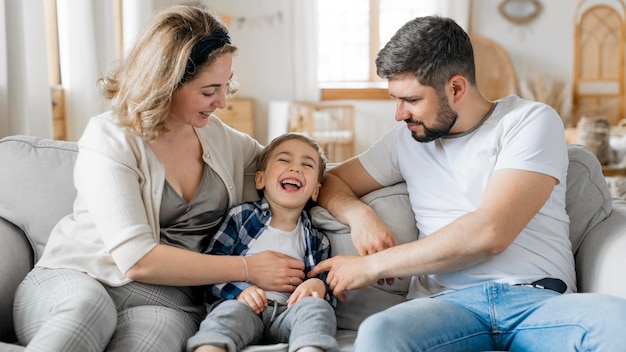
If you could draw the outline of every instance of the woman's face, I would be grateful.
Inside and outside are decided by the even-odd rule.
[[[209,117],[217,108],[225,108],[229,82],[232,76],[233,57],[231,53],[227,53],[220,56],[209,66],[204,68],[191,80],[178,87],[173,93],[169,114],[166,120],[166,125],[168,129],[175,129],[177,125],[190,125],[194,127],[204,127],[208,122]]]

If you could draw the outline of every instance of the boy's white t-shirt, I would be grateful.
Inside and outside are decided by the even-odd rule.
[[[461,216],[478,208],[485,188],[492,173],[501,169],[520,169],[550,175],[559,181],[546,203],[515,240],[505,251],[484,262],[458,271],[415,278],[409,296],[423,295],[425,286],[430,294],[452,289],[459,289],[490,281],[515,284],[530,282],[547,277],[561,278],[567,284],[569,292],[576,291],[574,261],[569,238],[569,219],[565,211],[565,196],[568,159],[562,121],[556,112],[545,104],[527,101],[515,96],[510,96],[496,102],[493,110],[477,127],[460,135],[443,137],[428,143],[415,142],[405,123],[398,124],[358,158],[369,174],[379,183],[385,186],[406,180],[410,200],[421,237],[428,236]]]
[[[249,249],[245,255],[252,255],[267,250],[277,251],[297,259],[301,259],[305,257],[306,248],[301,220],[299,219],[296,228],[291,231],[284,231],[273,227],[269,225],[264,228],[262,233],[248,245]],[[276,292],[274,291],[266,291],[267,299],[273,300],[285,304],[291,293]]]

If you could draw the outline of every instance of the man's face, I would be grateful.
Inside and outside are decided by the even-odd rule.
[[[446,96],[442,96],[437,93],[434,88],[421,85],[412,74],[406,74],[390,80],[388,84],[390,95],[396,99],[396,120],[406,122],[408,128],[411,132],[413,138],[419,142],[430,142],[448,134],[456,122],[458,115],[452,108],[449,103]]]

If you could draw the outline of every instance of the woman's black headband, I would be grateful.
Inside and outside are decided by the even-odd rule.
[[[231,43],[227,32],[222,29],[217,29],[210,35],[199,40],[194,46],[192,50],[186,66],[185,72],[187,75],[191,75],[195,73],[197,68],[205,62],[211,52],[225,45]]]

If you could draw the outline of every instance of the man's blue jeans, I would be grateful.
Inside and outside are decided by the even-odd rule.
[[[428,298],[419,298],[395,306],[371,316],[360,325],[354,351],[460,351],[464,352],[502,350],[535,352],[540,351],[618,351],[626,349],[626,300],[606,295],[584,293],[562,295],[552,290],[488,282],[484,284]]]

